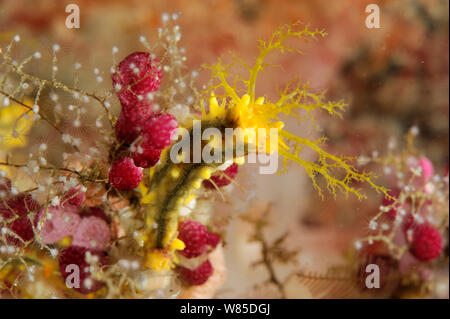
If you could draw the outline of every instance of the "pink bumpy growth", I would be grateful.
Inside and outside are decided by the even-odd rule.
[[[185,220],[179,224],[178,230],[179,232],[179,239],[183,241],[186,247],[179,253],[186,257],[191,258],[198,257],[206,251],[207,247],[208,232],[205,226],[197,221],[191,220]]]
[[[142,93],[143,92],[152,92],[158,90],[161,83],[162,73],[159,61],[156,59],[151,59],[149,52],[134,52],[123,59],[119,64],[115,73],[113,73],[112,78],[113,84],[116,89],[119,84],[123,90],[130,86],[134,92]]]
[[[152,100],[149,95],[151,93],[158,90],[161,83],[162,72],[158,59],[150,59],[150,54],[147,52],[135,52],[126,57],[118,66],[116,71],[112,76],[113,85],[116,90],[123,108],[123,110],[127,116],[138,113],[143,108],[148,107],[152,104]]]
[[[45,218],[41,227],[41,233],[40,231],[41,240],[46,244],[52,244],[68,236],[72,236],[78,228],[81,219],[77,212],[77,208],[70,205],[66,205],[66,207],[53,206],[49,207],[47,213],[44,207],[39,213],[39,225],[44,218]]]
[[[32,214],[36,213],[40,207],[39,203],[33,199],[30,195],[19,194],[6,200],[0,200],[0,216],[4,220],[12,220],[6,223],[6,229],[10,232],[14,233],[16,235],[8,234],[6,236],[6,240],[10,245],[21,246],[23,241],[31,241],[34,237],[33,226],[31,222],[33,218]]]
[[[185,249],[181,250],[179,253],[188,258],[194,258],[199,256],[206,252],[209,246],[213,249],[217,246],[220,241],[220,238],[218,234],[208,231],[205,225],[193,220],[185,220],[179,224],[178,230],[179,232],[178,238],[183,241],[185,245]]]
[[[131,54],[121,61],[112,77],[113,85],[116,91],[122,106],[122,111],[116,124],[115,131],[118,140],[127,144],[131,144],[139,135],[144,124],[153,113],[152,104],[153,97],[151,93],[157,91],[161,83],[162,73],[159,61],[151,58],[149,52],[136,52]]]
[[[133,159],[137,166],[141,167],[146,168],[152,167],[157,164],[161,155],[161,150],[159,149],[154,149],[150,147],[143,143],[142,143],[136,148],[138,149],[134,152],[132,154]]]
[[[178,270],[181,276],[181,277],[187,284],[192,286],[197,285],[201,285],[205,283],[213,273],[213,269],[212,265],[209,260],[207,260],[204,262],[196,268],[192,270],[184,267],[179,267]]]
[[[84,201],[85,199],[85,192],[81,191],[81,187],[73,187],[66,193],[62,200],[63,204],[67,204],[79,207]]]
[[[138,186],[142,179],[143,173],[142,168],[135,166],[133,159],[125,157],[114,162],[110,169],[109,174],[109,181],[113,187],[119,190],[124,191],[133,189]]]
[[[103,283],[91,278],[90,264],[86,260],[88,251],[93,256],[97,256],[100,265],[104,265],[108,264],[108,257],[104,252],[96,250],[89,250],[83,247],[75,246],[69,246],[69,247],[61,251],[59,258],[59,263],[60,271],[65,281],[69,275],[74,274],[74,270],[67,266],[74,265],[78,266],[79,274],[79,286],[73,288],[83,294],[93,293],[102,287]]]
[[[422,171],[423,181],[426,182],[434,175],[434,167],[432,163],[428,158],[424,157],[423,157],[419,159],[419,166],[421,167]]]
[[[219,172],[211,176],[210,180],[204,180],[203,185],[207,188],[211,189],[215,189],[215,188],[214,184],[219,187],[228,186],[231,182],[231,180],[235,178],[238,172],[238,166],[236,163],[232,163],[231,165],[222,172]],[[227,177],[222,175],[223,174],[227,175]]]
[[[436,259],[440,255],[442,248],[442,237],[438,230],[426,222],[425,224],[417,225],[414,230],[413,237],[411,245],[411,251],[414,256],[418,259],[422,261],[430,261]]]
[[[150,117],[146,122],[143,128],[142,133],[144,140],[144,148],[157,149],[161,150],[169,146],[176,137],[177,135],[178,123],[176,119],[173,115],[166,113],[162,113],[160,114],[156,114]]]
[[[90,249],[96,249],[105,250],[109,245],[111,236],[110,235],[110,229],[107,223],[102,219],[98,217],[93,216],[89,217],[83,217],[74,235],[72,244],[76,246],[84,247]]]

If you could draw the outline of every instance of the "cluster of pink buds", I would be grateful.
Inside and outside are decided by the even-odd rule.
[[[436,259],[441,253],[443,243],[441,233],[427,221],[427,206],[432,204],[429,200],[425,201],[418,211],[414,215],[410,212],[419,208],[412,206],[416,204],[410,200],[403,201],[402,205],[397,203],[400,194],[400,189],[395,189],[389,193],[392,198],[385,198],[382,203],[382,207],[388,207],[386,214],[387,218],[399,220],[402,225],[402,231],[404,231],[409,243],[411,253],[420,261],[430,261]],[[422,190],[423,193],[428,194],[433,191],[433,185],[429,182],[434,175],[434,167],[431,161],[425,157],[417,159],[413,158],[408,159],[409,168],[418,173],[405,177],[411,181],[410,184],[417,190]]]
[[[29,194],[18,193],[11,187],[11,183],[9,179],[2,177],[0,185],[0,191],[2,195],[0,198],[0,220],[5,221],[5,227],[2,228],[2,235],[5,235],[6,241],[7,244],[19,247],[24,245],[22,244],[29,241],[34,238],[34,231],[33,229],[36,225],[36,219],[33,220],[33,213],[36,213],[40,208],[40,204]]]
[[[61,273],[64,278],[72,274],[73,270],[66,267],[70,265],[78,265],[80,273],[80,286],[73,288],[83,294],[94,292],[102,287],[102,283],[90,278],[90,265],[87,256],[93,256],[93,262],[98,262],[102,265],[107,263],[107,257],[106,252],[109,248],[111,240],[110,219],[100,207],[91,207],[83,205],[85,198],[85,190],[80,187],[72,188],[62,195],[59,202],[43,208],[28,194],[22,194],[12,195],[10,181],[5,179],[0,186],[5,196],[0,202],[0,215],[3,220],[10,220],[6,225],[6,241],[9,245],[20,247],[25,243],[35,239],[35,233],[39,234],[38,238],[41,242],[49,247],[62,243],[65,247],[59,254],[59,264]],[[63,243],[63,239],[69,239],[68,243]]]
[[[196,221],[188,219],[180,223],[178,229],[179,234],[178,237],[185,243],[185,248],[179,252],[179,253],[190,261],[184,265],[179,265],[177,268],[181,278],[186,284],[191,286],[202,285],[210,278],[214,271],[212,264],[208,258],[208,254],[217,247],[220,241],[220,236],[216,233],[208,231],[204,225]],[[209,180],[203,182],[204,187],[210,189],[215,189],[229,185],[236,176],[238,172],[238,165],[235,163],[231,163],[218,172],[212,175]]]
[[[83,247],[87,249],[100,250],[106,250],[110,242],[110,234],[109,219],[101,208],[97,207],[88,207],[82,205],[86,194],[78,187],[68,191],[59,205],[54,205],[47,208],[43,208],[37,213],[38,225],[40,229],[40,236],[44,244],[54,244],[63,239],[70,236],[72,237],[72,245]]]
[[[71,244],[60,252],[59,259],[60,272],[64,278],[68,277],[72,273],[72,269],[67,268],[68,265],[77,265],[80,272],[80,285],[73,288],[83,294],[94,292],[101,288],[104,284],[91,278],[90,273],[91,271],[88,256],[94,256],[93,261],[98,262],[102,265],[107,264],[107,255],[106,251],[109,249],[111,238],[110,225],[110,219],[100,207],[96,207],[82,206],[85,198],[85,193],[80,187],[76,187],[69,190],[64,196],[60,205],[51,206],[46,209],[42,208],[37,215],[41,229],[40,234],[42,241],[46,244],[54,244],[70,236],[71,240]]]
[[[448,205],[448,169],[443,177],[435,174],[432,162],[426,157],[418,158],[410,157],[406,160],[407,172],[397,172],[390,177],[396,187],[388,193],[389,197],[385,197],[382,201],[379,214],[369,222],[370,231],[374,233],[364,239],[364,244],[358,240],[357,245],[362,262],[361,267],[375,262],[386,275],[394,271],[398,271],[402,274],[407,274],[414,268],[425,281],[429,277],[430,271],[426,263],[436,260],[442,255],[444,243],[443,234],[444,229],[439,227],[442,216],[438,213],[444,205]]]
[[[200,285],[205,283],[213,273],[213,268],[207,256],[208,253],[215,249],[220,241],[220,238],[218,234],[208,231],[204,225],[194,220],[186,220],[179,224],[179,239],[183,241],[186,247],[178,253],[189,259],[194,261],[190,267],[179,266],[178,270],[183,281],[189,285]]]
[[[212,175],[210,179],[203,182],[203,186],[210,189],[214,189],[217,187],[223,187],[229,185],[231,182],[236,176],[238,172],[238,165],[235,163],[233,163],[227,167],[221,172]]]
[[[154,93],[160,88],[162,73],[159,61],[151,58],[149,52],[136,52],[126,57],[118,66],[112,77],[113,84],[122,106],[122,110],[115,126],[116,139],[127,148],[127,156],[114,161],[109,173],[109,182],[118,190],[129,190],[138,186],[142,178],[142,168],[147,168],[156,165],[159,160],[162,150],[170,145],[177,135],[178,124],[176,118],[170,114],[159,112],[153,105]]]

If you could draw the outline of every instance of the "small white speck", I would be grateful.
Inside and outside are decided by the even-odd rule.
[[[52,257],[56,257],[57,256],[59,252],[58,249],[54,248],[55,249],[50,249],[50,253]]]
[[[412,128],[411,126],[410,132],[413,136],[417,136],[419,133],[420,132],[418,127],[417,126],[413,126]]]
[[[57,196],[55,196],[52,200],[51,202],[53,206],[58,206],[60,203],[59,197]]]
[[[138,261],[134,260],[136,261],[132,261],[131,264],[131,269],[135,270],[139,269],[139,265],[140,266]]]

